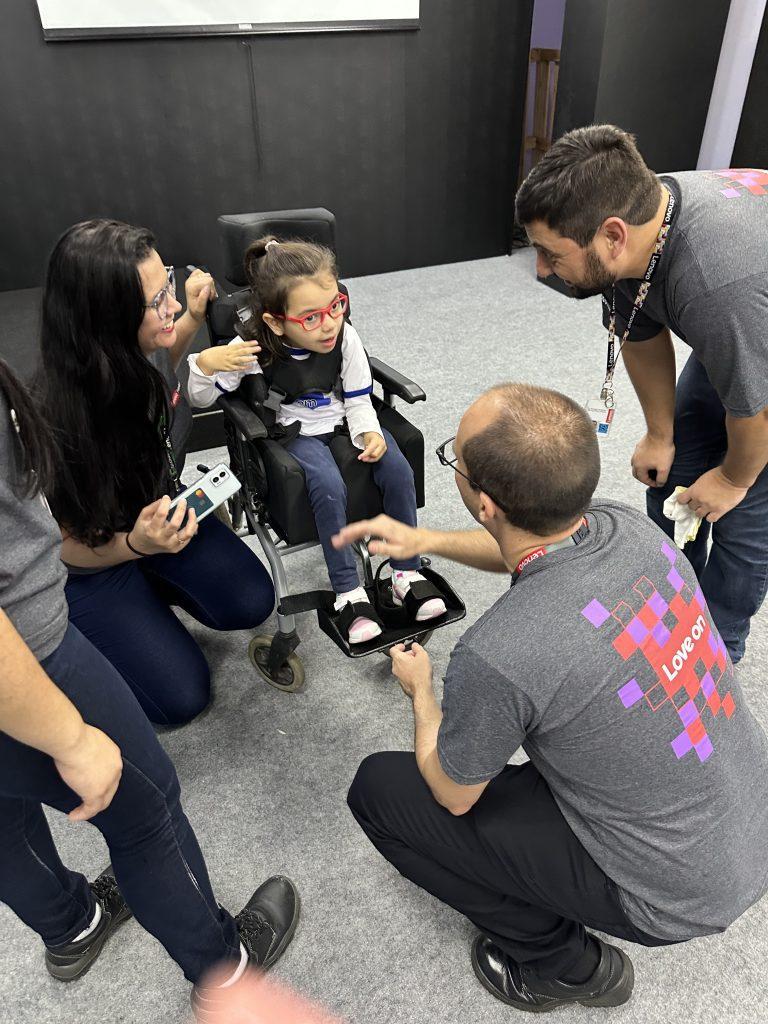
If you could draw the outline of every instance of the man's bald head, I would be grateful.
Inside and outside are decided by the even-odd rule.
[[[595,428],[584,409],[565,395],[549,389],[518,383],[504,383],[491,388],[469,408],[462,419],[456,444],[457,452],[475,489],[483,491],[502,508],[510,525],[539,536],[548,536],[566,529],[579,519],[590,505],[600,475],[600,459]]]

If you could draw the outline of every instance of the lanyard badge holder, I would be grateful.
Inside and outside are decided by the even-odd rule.
[[[615,415],[615,402],[613,380],[618,357],[628,339],[637,314],[641,309],[648,294],[655,273],[659,264],[668,235],[674,211],[675,203],[675,196],[670,192],[664,219],[658,233],[655,246],[636,296],[617,353],[616,349],[616,297],[615,284],[613,289],[608,332],[608,343],[605,379],[599,397],[591,399],[587,402],[585,407],[599,437],[607,436],[613,423]]]

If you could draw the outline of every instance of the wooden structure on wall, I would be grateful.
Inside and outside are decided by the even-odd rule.
[[[527,94],[525,121],[523,128],[524,142],[521,151],[519,181],[521,181],[529,169],[536,164],[553,142],[553,126],[560,59],[560,50],[549,48],[531,48],[530,53],[530,63],[535,66],[533,96],[532,134],[527,134],[529,99]]]

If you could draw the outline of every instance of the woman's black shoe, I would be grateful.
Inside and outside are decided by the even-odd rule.
[[[110,866],[89,885],[102,910],[102,915],[94,931],[78,942],[71,942],[55,946],[46,946],[45,959],[46,967],[52,976],[63,981],[71,981],[83,975],[93,964],[107,940],[120,924],[132,916],[119,889]]]
[[[567,1004],[578,1003],[587,1006],[609,1007],[622,1005],[631,998],[634,982],[633,964],[623,951],[592,936],[600,950],[600,960],[592,976],[583,983],[574,984],[555,979],[546,980],[538,977],[534,971],[518,964],[485,936],[477,935],[471,947],[472,965],[479,980],[489,992],[502,1001],[519,1009],[534,1012],[546,1012]]]
[[[269,878],[256,890],[246,905],[235,917],[240,939],[247,952],[250,965],[266,971],[279,959],[292,939],[299,919],[300,899],[296,887],[290,879],[277,875]],[[196,985],[192,993],[192,1005],[199,1023],[219,1021],[221,1012],[220,1004],[222,989],[214,987],[203,987]]]

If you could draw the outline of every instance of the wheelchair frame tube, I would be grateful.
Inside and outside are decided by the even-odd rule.
[[[268,560],[272,574],[277,600],[277,607],[279,608],[281,599],[288,596],[290,592],[288,586],[287,577],[282,559],[268,529],[256,520],[249,524],[257,537]],[[295,616],[291,615],[285,616],[278,611],[277,615],[278,621],[278,628],[281,633],[289,633],[295,630]]]

